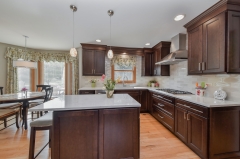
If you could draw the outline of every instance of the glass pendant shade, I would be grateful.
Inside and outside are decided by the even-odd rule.
[[[111,49],[109,50],[107,56],[108,54],[108,58],[112,59],[113,57],[113,51]]]
[[[37,69],[37,62],[33,62],[21,60],[16,60],[18,61],[13,61],[13,67],[22,67],[26,68]]]
[[[75,48],[71,48],[70,53],[70,54],[72,57],[76,57],[77,55],[77,50]]]

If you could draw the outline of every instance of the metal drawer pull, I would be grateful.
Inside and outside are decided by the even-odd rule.
[[[199,71],[201,71],[201,67],[202,67],[200,62],[199,65]]]
[[[158,102],[158,106],[164,107],[164,105],[159,103]]]
[[[177,103],[177,104],[188,108],[192,108],[191,107],[186,105],[187,104],[183,104]]]
[[[94,70],[94,75],[95,73],[95,68]]]
[[[191,109],[198,112],[203,113],[203,111],[200,111],[196,109],[192,108],[189,109]]]
[[[92,70],[92,75],[93,73],[93,68]]]
[[[157,114],[159,117],[163,119],[165,117],[159,116],[161,115]]]
[[[189,115],[188,113],[187,116],[187,120],[190,120]]]
[[[202,70],[206,70],[206,67],[205,62],[202,62]]]
[[[184,112],[184,119],[186,119],[186,112]]]

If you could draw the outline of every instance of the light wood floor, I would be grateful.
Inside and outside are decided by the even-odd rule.
[[[141,137],[140,138],[140,153],[141,159],[199,159],[199,157],[187,147],[170,132],[150,115],[148,114],[141,114],[140,116],[141,128],[140,133]],[[28,159],[29,140],[30,134],[30,129],[24,130],[22,127],[18,129],[16,128],[15,124],[5,129],[0,132],[0,159]],[[37,152],[47,143],[48,137],[48,131],[37,132],[36,150],[34,151]],[[47,146],[41,153],[36,159],[50,159],[50,150]],[[15,121],[13,120],[7,123],[11,124]],[[3,124],[1,124],[0,129],[3,129]]]

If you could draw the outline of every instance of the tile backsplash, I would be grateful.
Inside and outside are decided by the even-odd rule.
[[[209,97],[213,97],[213,93],[218,89],[221,87],[224,91],[226,91],[228,96],[226,100],[240,101],[240,75],[230,74],[205,75],[199,75],[189,76],[187,75],[188,65],[187,61],[186,61],[173,65],[170,66],[170,77],[159,77],[155,78],[160,82],[160,87],[163,88],[169,88],[182,90],[187,91],[189,91],[195,94],[195,85],[197,81],[199,83],[204,82],[209,85],[209,87],[207,88],[205,96]]]

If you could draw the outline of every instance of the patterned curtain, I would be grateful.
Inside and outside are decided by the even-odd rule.
[[[6,53],[5,52],[5,57],[7,60],[7,72],[8,70],[7,79],[7,86],[6,91],[7,93],[16,92],[17,88],[17,73],[16,68],[13,68],[13,60],[22,59],[28,61],[35,61],[33,62],[44,61],[48,62],[51,61],[55,61],[68,63],[72,63],[74,68],[72,74],[73,72],[73,82],[74,80],[73,86],[74,84],[73,94],[78,94],[79,82],[79,72],[78,59],[77,57],[73,57],[68,53],[50,53],[44,52],[28,51],[26,52],[21,49],[14,48],[12,47],[8,47]]]
[[[13,65],[13,60],[11,58],[7,58],[7,85],[5,89],[6,90],[6,94],[17,93],[18,91],[17,73],[17,68],[14,68]]]
[[[116,64],[120,66],[126,66],[124,67],[132,66],[136,66],[137,57],[136,56],[124,55],[116,55],[118,56],[114,56],[111,61],[112,66],[113,65]]]

